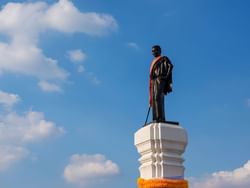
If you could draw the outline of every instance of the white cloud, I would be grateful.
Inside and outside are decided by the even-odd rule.
[[[76,49],[74,50],[70,50],[67,52],[67,56],[68,56],[71,62],[76,63],[78,67],[77,66],[77,71],[78,73],[82,73],[85,72],[87,77],[90,81],[92,84],[97,85],[101,83],[101,82],[96,75],[92,72],[86,71],[85,67],[82,64],[82,63],[87,57],[87,55],[80,49]]]
[[[0,12],[0,34],[6,35],[10,39],[8,43],[0,42],[0,71],[3,73],[15,73],[27,75],[36,77],[39,79],[48,79],[65,80],[69,74],[66,71],[59,67],[57,61],[51,58],[47,57],[43,54],[42,50],[37,47],[37,43],[39,39],[39,33],[46,29],[46,25],[42,21],[48,5],[44,3],[39,2],[37,3],[9,3],[5,6],[4,6]]]
[[[23,115],[19,115],[13,112],[9,113],[8,114],[1,117],[0,118],[0,143],[3,144],[21,144],[30,143],[46,139],[47,138],[58,134],[62,134],[64,131],[62,127],[57,127],[53,122],[45,120],[44,114],[40,112],[30,111]]]
[[[116,175],[119,174],[119,166],[110,160],[107,160],[104,155],[99,154],[93,155],[88,155],[84,154],[82,155],[76,154],[71,156],[70,163],[65,167],[64,172],[64,177],[67,182],[79,185],[84,186],[102,181],[108,178]]]
[[[96,75],[92,72],[88,72],[87,75],[88,79],[95,85],[99,85],[101,82]]]
[[[91,35],[96,35],[101,36],[99,35],[107,34],[108,32],[116,30],[118,26],[116,21],[111,15],[105,14],[100,14],[93,12],[89,12],[85,13],[81,12],[75,7],[71,1],[67,0],[59,0],[59,2],[51,6],[46,13],[44,22],[45,21],[48,25],[48,26],[54,29],[59,31],[68,33],[81,32]]]
[[[92,79],[92,83],[96,85],[99,85],[101,82],[95,75]]]
[[[48,138],[63,134],[65,132],[63,128],[57,126],[54,122],[46,120],[43,113],[34,111],[29,111],[22,115],[20,115],[14,112],[6,112],[0,115],[0,170],[4,170],[8,168],[16,162],[21,160],[28,156],[30,152],[27,148],[27,144],[42,141]],[[16,96],[16,98],[20,98],[16,95],[10,94],[3,92],[4,94]]]
[[[53,30],[64,33],[70,33],[81,32],[89,35],[100,36],[117,29],[117,24],[115,19],[111,15],[105,14],[100,14],[93,12],[84,13],[79,11],[70,0],[60,0],[51,5],[44,2],[24,3],[7,3],[0,11],[0,34],[5,36],[8,38],[7,42],[0,42],[0,73],[9,73],[22,74],[35,77],[41,80],[50,80],[63,81],[67,80],[69,73],[58,65],[57,60],[46,56],[43,52],[43,50],[38,47],[39,37],[40,33],[50,31],[48,30]]]
[[[74,62],[81,62],[85,60],[87,56],[81,49],[75,49],[77,50],[72,50],[68,51],[68,55],[71,61]]]
[[[69,50],[67,53],[68,58],[69,56],[70,61],[77,64],[77,72],[80,73],[84,72],[85,70],[85,68],[81,63],[86,60],[87,56],[86,53],[85,53],[80,49],[77,49],[73,50]]]
[[[20,100],[20,97],[18,95],[4,92],[0,90],[0,104],[2,104],[6,107],[11,107]]]
[[[78,66],[77,72],[78,71],[80,73],[84,72],[85,70],[84,66],[82,65]]]
[[[129,46],[129,47],[137,50],[140,49],[137,43],[133,42],[130,42],[126,44]]]
[[[247,100],[247,106],[250,107],[250,98],[248,99]]]
[[[243,188],[250,187],[250,161],[249,161],[241,167],[236,169],[232,171],[224,171],[216,172],[211,175],[210,176],[199,179],[195,178],[191,178],[190,180],[191,188],[239,188]]]
[[[60,87],[61,86],[55,85],[57,84],[50,83],[46,81],[40,81],[38,84],[41,89],[46,92],[60,92],[62,91]]]
[[[29,155],[29,151],[26,149],[22,147],[8,146],[1,146],[0,144],[0,171],[2,171],[8,169],[12,164],[17,162],[23,159]]]

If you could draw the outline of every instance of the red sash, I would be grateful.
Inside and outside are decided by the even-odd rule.
[[[151,79],[154,66],[157,64],[162,57],[163,56],[159,56],[155,58],[152,62],[150,66],[150,72],[149,87],[149,95],[150,93],[149,98],[149,105],[152,106],[153,89],[152,84],[153,86],[153,80]]]

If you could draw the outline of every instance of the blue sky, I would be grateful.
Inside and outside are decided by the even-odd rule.
[[[1,187],[8,188],[23,187],[28,188],[59,187],[63,188],[84,187],[96,188],[100,186],[125,188],[135,187],[139,172],[138,154],[133,144],[133,135],[144,123],[148,106],[148,77],[149,67],[152,59],[151,46],[157,44],[162,46],[163,54],[168,56],[174,65],[174,90],[166,99],[167,120],[178,121],[188,131],[189,142],[185,155],[185,176],[190,179],[191,187],[216,188],[241,188],[249,187],[250,165],[249,135],[250,129],[250,57],[249,52],[250,46],[249,1],[203,0],[162,0],[114,1],[86,0],[8,1],[2,0],[0,15],[0,179]]]

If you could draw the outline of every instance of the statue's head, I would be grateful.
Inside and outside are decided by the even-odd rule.
[[[152,48],[152,55],[155,57],[157,57],[161,55],[161,47],[158,45],[154,45]]]

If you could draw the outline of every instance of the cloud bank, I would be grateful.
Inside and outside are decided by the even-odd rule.
[[[73,50],[69,50],[67,53],[67,55],[72,63],[77,64],[77,72],[80,73],[84,72],[85,70],[85,68],[82,63],[84,62],[82,61],[85,61],[87,57],[86,53],[85,53],[80,49],[75,49]]]
[[[5,105],[3,106],[7,108],[11,107],[20,100],[20,97],[18,95],[14,94],[7,93],[0,90],[0,104]]]
[[[224,171],[216,172],[211,175],[210,176],[199,179],[195,178],[191,178],[190,180],[191,188],[239,188],[245,188],[250,187],[250,161],[249,161],[241,167],[236,169],[232,171]]]
[[[0,73],[10,73],[26,75],[36,77],[39,81],[54,82],[53,84],[67,80],[69,73],[59,65],[58,61],[52,57],[48,57],[44,54],[43,50],[38,47],[39,37],[41,33],[48,32],[52,30],[62,33],[74,33],[79,32],[94,36],[101,36],[117,29],[118,26],[116,20],[111,15],[92,12],[82,12],[78,10],[70,0],[60,0],[52,5],[50,5],[44,2],[24,3],[7,3],[0,11],[0,35],[5,36],[7,40],[5,41],[0,41]],[[39,84],[38,85],[44,90],[43,85]]]
[[[64,129],[61,127],[59,127],[53,122],[46,120],[43,113],[34,111],[29,111],[21,115],[14,112],[8,112],[0,114],[0,170],[5,170],[18,161],[22,160],[28,156],[30,152],[27,147],[27,144],[32,143],[40,142],[44,140],[64,133]],[[17,95],[3,92],[5,96],[16,96],[13,98],[21,98]]]
[[[84,154],[82,155],[76,154],[71,156],[70,163],[65,167],[64,172],[64,177],[67,182],[82,186],[88,186],[95,183],[101,182],[118,174],[119,174],[119,166],[110,160],[107,160],[104,155],[99,154],[93,155],[88,155]]]
[[[4,170],[8,168],[15,163],[25,158],[29,155],[29,151],[26,149],[22,147],[14,146],[10,146],[0,145],[0,170]]]
[[[140,48],[137,43],[133,42],[129,42],[127,43],[128,47],[129,47],[136,50],[139,50]]]
[[[72,62],[77,62],[75,63],[80,62],[81,62],[85,60],[87,56],[81,49],[76,49],[74,50],[70,50],[68,51],[68,55],[71,61]]]
[[[250,99],[249,97],[246,101],[247,106],[250,107]]]
[[[41,89],[46,92],[60,92],[62,91],[61,87],[55,84],[47,82],[48,81],[40,81],[38,84]]]

